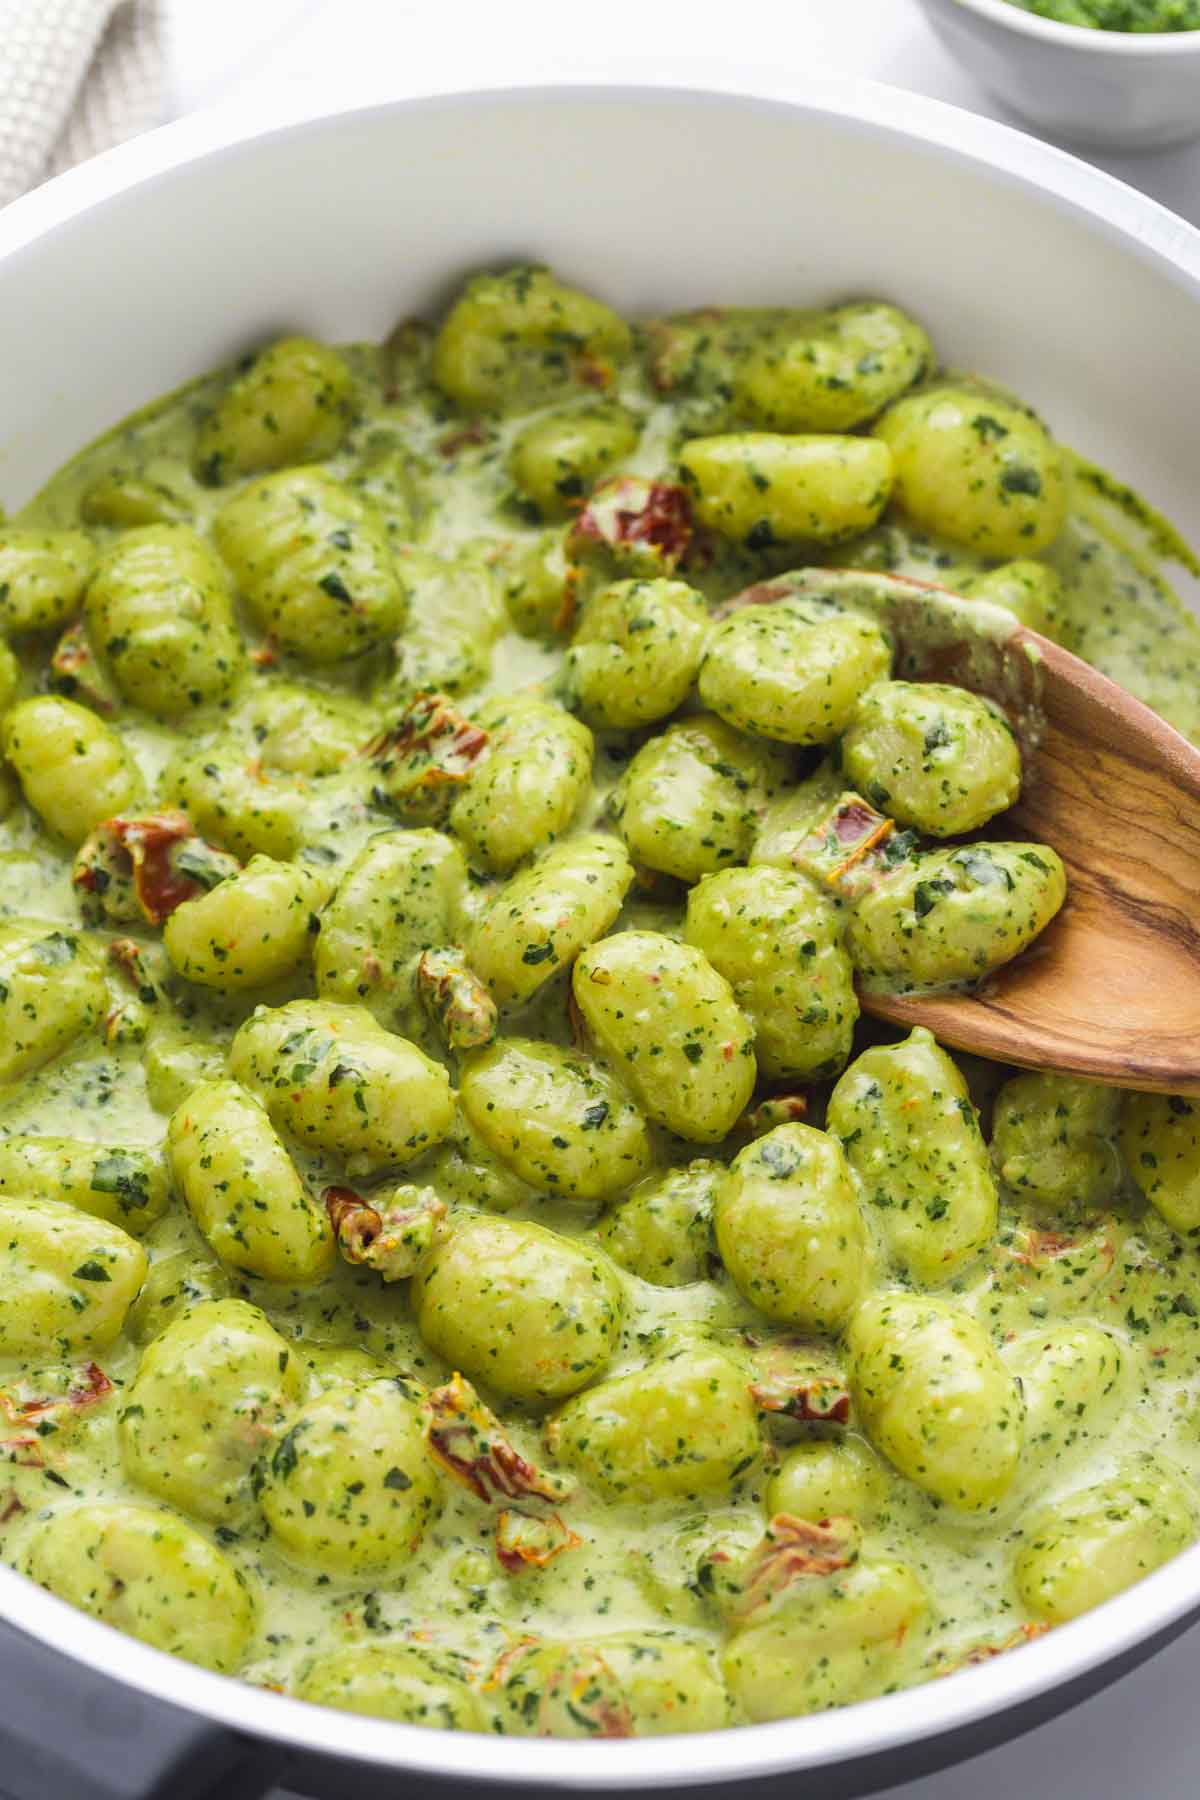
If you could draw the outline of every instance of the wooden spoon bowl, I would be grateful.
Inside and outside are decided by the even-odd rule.
[[[995,971],[975,990],[906,995],[860,991],[864,1011],[902,1026],[924,1025],[948,1045],[1022,1067],[1054,1069],[1119,1086],[1200,1096],[1200,751],[1156,714],[1094,668],[990,604],[968,601],[930,584],[866,572],[815,570],[785,577],[789,593],[806,592],[877,613],[897,643],[896,674],[901,679],[950,682],[990,697],[1006,710],[1021,743],[1025,776],[1018,804],[992,824],[1000,836],[1037,838],[1055,848],[1067,869],[1068,898],[1060,914],[1024,955]],[[768,599],[769,582],[739,598]]]

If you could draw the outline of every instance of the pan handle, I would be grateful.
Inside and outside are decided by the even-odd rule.
[[[149,1697],[121,1683],[119,1652],[110,1671],[102,1672],[50,1648],[5,1621],[0,1621],[0,1688],[5,1696],[0,1722],[0,1800],[160,1800],[263,1800],[280,1778],[288,1758],[283,1749],[242,1736],[172,1704]]]

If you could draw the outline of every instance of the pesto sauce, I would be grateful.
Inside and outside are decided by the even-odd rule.
[[[1107,31],[1140,34],[1162,34],[1200,29],[1200,0],[1008,0],[1009,4],[1043,18],[1066,24]]]
[[[676,1624],[716,1646],[722,1639],[689,1582],[680,1536],[700,1524],[758,1535],[772,1452],[714,1503],[616,1505],[580,1490],[569,1519],[582,1544],[540,1570],[509,1576],[490,1551],[490,1523],[472,1497],[448,1481],[445,1507],[401,1578],[366,1583],[292,1567],[256,1518],[220,1539],[259,1601],[259,1630],[244,1678],[288,1689],[312,1651],[405,1638],[461,1654],[481,1673],[522,1633],[556,1638]],[[1132,1370],[1118,1433],[1064,1455],[1031,1490],[1020,1482],[996,1510],[955,1515],[898,1477],[863,1540],[868,1553],[904,1558],[928,1586],[934,1622],[923,1673],[936,1673],[981,1640],[999,1641],[1026,1622],[1011,1579],[1012,1553],[1027,1505],[1108,1475],[1132,1451],[1160,1452],[1200,1483],[1200,1268],[1194,1252],[1130,1191],[1117,1201],[1119,1247],[1095,1290],[1082,1299],[1052,1291],[1014,1250],[1025,1216],[1007,1194],[995,1246],[942,1290],[976,1316],[999,1345],[1064,1311],[1098,1320],[1122,1337]],[[345,352],[362,403],[357,419],[327,469],[341,480],[372,474],[389,455],[403,457],[421,494],[420,547],[451,555],[480,543],[521,544],[538,533],[513,499],[506,463],[512,441],[540,412],[485,423],[474,442],[424,379],[397,376],[384,349],[356,345]],[[1105,527],[1092,506],[1098,476],[1079,465],[1070,522],[1049,558],[1065,582],[1067,642],[1200,742],[1200,631],[1155,568]],[[158,1149],[166,1121],[149,1103],[142,1047],[108,1046],[98,1035],[0,1096],[0,1132],[64,1135]],[[226,382],[216,374],[149,408],[82,453],[19,516],[23,526],[77,527],[82,497],[102,477],[121,470],[167,487],[202,533],[231,492],[197,484],[188,465],[197,425]],[[317,1289],[288,1291],[234,1275],[217,1288],[250,1298],[302,1352],[352,1346],[431,1384],[449,1376],[420,1338],[402,1290],[341,1262]],[[623,1335],[610,1375],[640,1367],[650,1346],[694,1330],[786,1337],[744,1302],[723,1274],[678,1288],[656,1287],[629,1274]],[[16,1561],[36,1509],[63,1496],[147,1501],[123,1476],[112,1404],[83,1413],[53,1461],[54,1485],[37,1469],[13,1469],[13,1491],[26,1512],[3,1515],[0,1554]],[[0,916],[28,912],[79,928],[67,861],[21,804],[0,825]],[[950,584],[985,563],[891,521],[828,560],[844,566],[885,568]],[[335,775],[315,783],[305,839],[342,869],[371,834],[393,824]],[[679,421],[631,362],[617,396],[642,421],[639,446],[622,466],[654,478],[669,475]],[[257,1002],[278,1003],[308,990],[290,983],[244,1000],[190,990],[177,1024],[219,1064],[237,1026]],[[371,698],[372,667],[316,673],[268,662],[249,679],[266,687],[284,677],[342,700],[367,739],[383,722]],[[176,731],[125,709],[114,717],[151,785],[183,734],[203,746],[227,726],[224,716],[201,715]],[[555,670],[561,654],[509,632],[499,638],[482,695],[529,687]],[[179,1199],[143,1240],[153,1263],[184,1252],[204,1282],[222,1279]],[[614,929],[681,930],[679,902],[634,889]],[[596,1209],[538,1196],[514,1211],[574,1238],[590,1233]],[[743,551],[730,551],[698,579],[710,597],[728,594],[769,566]],[[598,819],[624,757],[602,746],[580,831]],[[554,985],[522,1032],[568,1042],[562,990]],[[537,1415],[509,1404],[504,1420],[521,1451],[544,1461]],[[119,1390],[137,1371],[141,1348],[126,1336],[100,1360]],[[295,1159],[315,1189],[342,1176],[330,1161],[300,1150]],[[1180,20],[1179,6],[1116,8],[1123,16]],[[8,1387],[29,1370],[0,1365],[0,1385]],[[1066,4],[1033,9],[1065,17],[1085,10]],[[103,956],[110,932],[82,933]],[[1105,24],[1101,5],[1076,22]]]

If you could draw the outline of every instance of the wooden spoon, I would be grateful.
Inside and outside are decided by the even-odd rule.
[[[1019,802],[990,828],[1005,837],[1029,837],[1050,844],[1064,860],[1069,884],[1065,907],[1029,951],[990,974],[976,990],[906,996],[860,991],[864,1011],[902,1026],[924,1025],[946,1044],[1018,1066],[1058,1070],[1124,1087],[1200,1096],[1200,751],[1156,714],[1094,668],[988,603],[968,601],[927,583],[857,571],[805,570],[745,591],[739,603],[805,593],[878,614],[896,642],[896,677],[954,683],[992,698],[1005,709],[1021,743],[1025,775]]]

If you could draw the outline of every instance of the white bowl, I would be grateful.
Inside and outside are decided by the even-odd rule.
[[[973,115],[871,84],[807,76],[790,104],[723,94],[623,88],[549,89],[407,101],[263,132],[252,118],[201,116],[110,154],[16,203],[0,216],[0,342],[7,348],[0,422],[0,496],[16,506],[78,446],[136,406],[289,327],[334,338],[381,337],[405,313],[436,310],[467,271],[519,257],[543,259],[631,314],[711,302],[814,303],[870,293],[892,297],[923,318],[948,363],[974,367],[1030,397],[1061,435],[1109,464],[1195,536],[1200,534],[1194,455],[1200,400],[1200,234],[1147,199],[1059,151]],[[708,1736],[581,1744],[443,1733],[314,1708],[174,1660],[113,1632],[0,1566],[0,1615],[55,1651],[54,1722],[39,1738],[46,1794],[69,1791],[52,1758],[85,1757],[93,1718],[111,1719],[124,1775],[138,1758],[137,1708],[169,1699],[220,1730],[286,1745],[300,1760],[288,1783],[308,1793],[394,1798],[409,1778],[494,1782],[512,1797],[550,1788],[631,1794],[777,1774],[782,1792],[848,1797],[999,1742],[1116,1676],[1200,1612],[1200,1545],[1089,1616],[955,1678],[827,1714]],[[81,1665],[118,1675],[127,1687],[91,1708],[76,1692]],[[240,1737],[209,1749],[234,1757]]]
[[[1151,151],[1200,138],[1200,30],[1159,34],[1129,34],[1061,24],[1029,13],[1005,0],[918,0],[948,51],[991,93],[1019,117],[1052,136],[1083,147],[1119,151]]]

